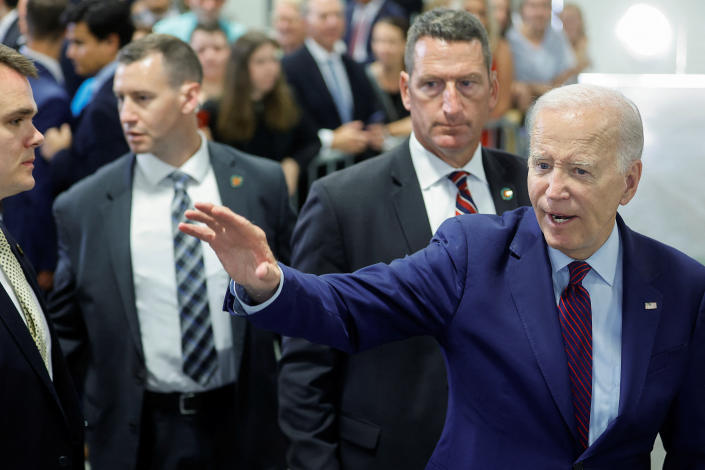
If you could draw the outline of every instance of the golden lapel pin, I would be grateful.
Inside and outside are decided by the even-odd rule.
[[[512,200],[514,196],[514,192],[511,188],[507,187],[503,187],[500,191],[501,198],[506,201]]]
[[[243,177],[239,175],[232,175],[230,179],[230,181],[231,187],[235,188],[240,187],[243,183]]]

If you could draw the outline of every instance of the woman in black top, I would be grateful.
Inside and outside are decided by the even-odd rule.
[[[213,140],[227,144],[246,152],[281,162],[290,194],[295,194],[300,173],[319,151],[320,145],[315,128],[309,123],[296,101],[282,74],[280,61],[281,51],[276,41],[261,32],[252,31],[243,35],[233,44],[226,72],[224,91],[221,100],[205,102],[204,109],[208,114],[209,126]]]

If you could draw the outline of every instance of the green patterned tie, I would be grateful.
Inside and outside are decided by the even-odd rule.
[[[48,357],[46,345],[41,326],[41,312],[37,309],[32,297],[32,290],[17,259],[12,252],[9,243],[1,229],[0,231],[0,264],[12,287],[16,297],[19,303],[29,331],[37,347],[46,367],[48,368]]]

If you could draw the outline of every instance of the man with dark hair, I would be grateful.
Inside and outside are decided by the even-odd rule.
[[[83,468],[82,446],[83,430],[78,401],[60,349],[55,331],[45,317],[46,307],[33,270],[20,247],[11,237],[4,227],[0,226],[0,366],[2,406],[2,425],[0,429],[0,448],[3,452],[2,467],[10,469],[38,468]],[[36,77],[36,70],[30,60],[4,45],[0,45],[0,82],[4,85],[0,96],[0,200],[31,188],[35,185],[32,174],[35,150],[42,142],[42,136],[32,124],[32,118],[37,111],[27,77]]]
[[[402,73],[402,97],[411,114],[413,136],[388,153],[326,177],[313,184],[294,231],[292,263],[297,269],[316,274],[353,271],[376,262],[387,262],[424,248],[443,220],[456,214],[459,189],[449,176],[464,170],[464,181],[478,212],[499,214],[529,203],[526,182],[526,163],[522,158],[480,146],[481,132],[496,101],[497,83],[490,69],[486,34],[480,22],[467,12],[445,10],[421,15],[410,31],[406,73]],[[284,340],[280,377],[280,422],[291,443],[288,455],[289,468],[299,470],[336,469],[422,469],[441,435],[447,403],[447,382],[443,357],[437,343],[430,338],[413,338],[350,355],[294,337]]]
[[[64,78],[58,61],[62,45],[65,28],[59,18],[68,4],[68,0],[20,0],[18,6],[20,26],[26,39],[26,44],[20,48],[20,52],[33,60],[38,71],[38,77],[28,78],[38,109],[37,114],[34,118],[34,124],[40,132],[71,122],[70,99],[63,85]],[[37,181],[33,189],[5,199],[2,206],[3,220],[9,230],[22,245],[28,258],[37,272],[37,281],[43,291],[48,292],[51,288],[56,260],[56,230],[51,211],[51,205],[53,201],[53,187],[48,164],[41,156],[38,149],[33,176]]]
[[[257,330],[222,312],[222,290],[229,280],[210,247],[180,236],[175,228],[192,199],[216,200],[257,220],[280,257],[289,259],[289,241],[294,219],[283,174],[277,164],[209,141],[198,131],[196,116],[202,71],[197,57],[189,45],[172,36],[153,34],[128,44],[118,56],[113,89],[117,99],[120,119],[131,152],[89,176],[58,197],[54,206],[59,236],[59,257],[50,307],[63,350],[83,392],[90,462],[95,469],[282,469],[284,441],[277,425],[275,335]]]
[[[121,130],[117,112],[116,102],[112,89],[114,71],[117,66],[115,59],[119,49],[131,40],[134,29],[131,23],[129,5],[122,1],[83,0],[68,7],[62,19],[67,26],[67,37],[68,43],[67,56],[71,59],[78,74],[87,77],[73,98],[71,109],[77,120],[73,134],[69,125],[50,129],[46,132],[42,155],[50,164],[55,194],[63,191],[80,179],[92,173],[98,168],[126,152],[128,148]]]

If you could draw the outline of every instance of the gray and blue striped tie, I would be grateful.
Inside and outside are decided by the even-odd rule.
[[[175,171],[168,176],[173,181],[174,189],[171,211],[178,300],[182,338],[183,372],[204,387],[216,372],[218,363],[210,317],[204,266],[200,240],[185,234],[178,229],[179,222],[186,222],[184,212],[191,207],[191,201],[186,191],[186,184],[190,177],[179,171]]]

